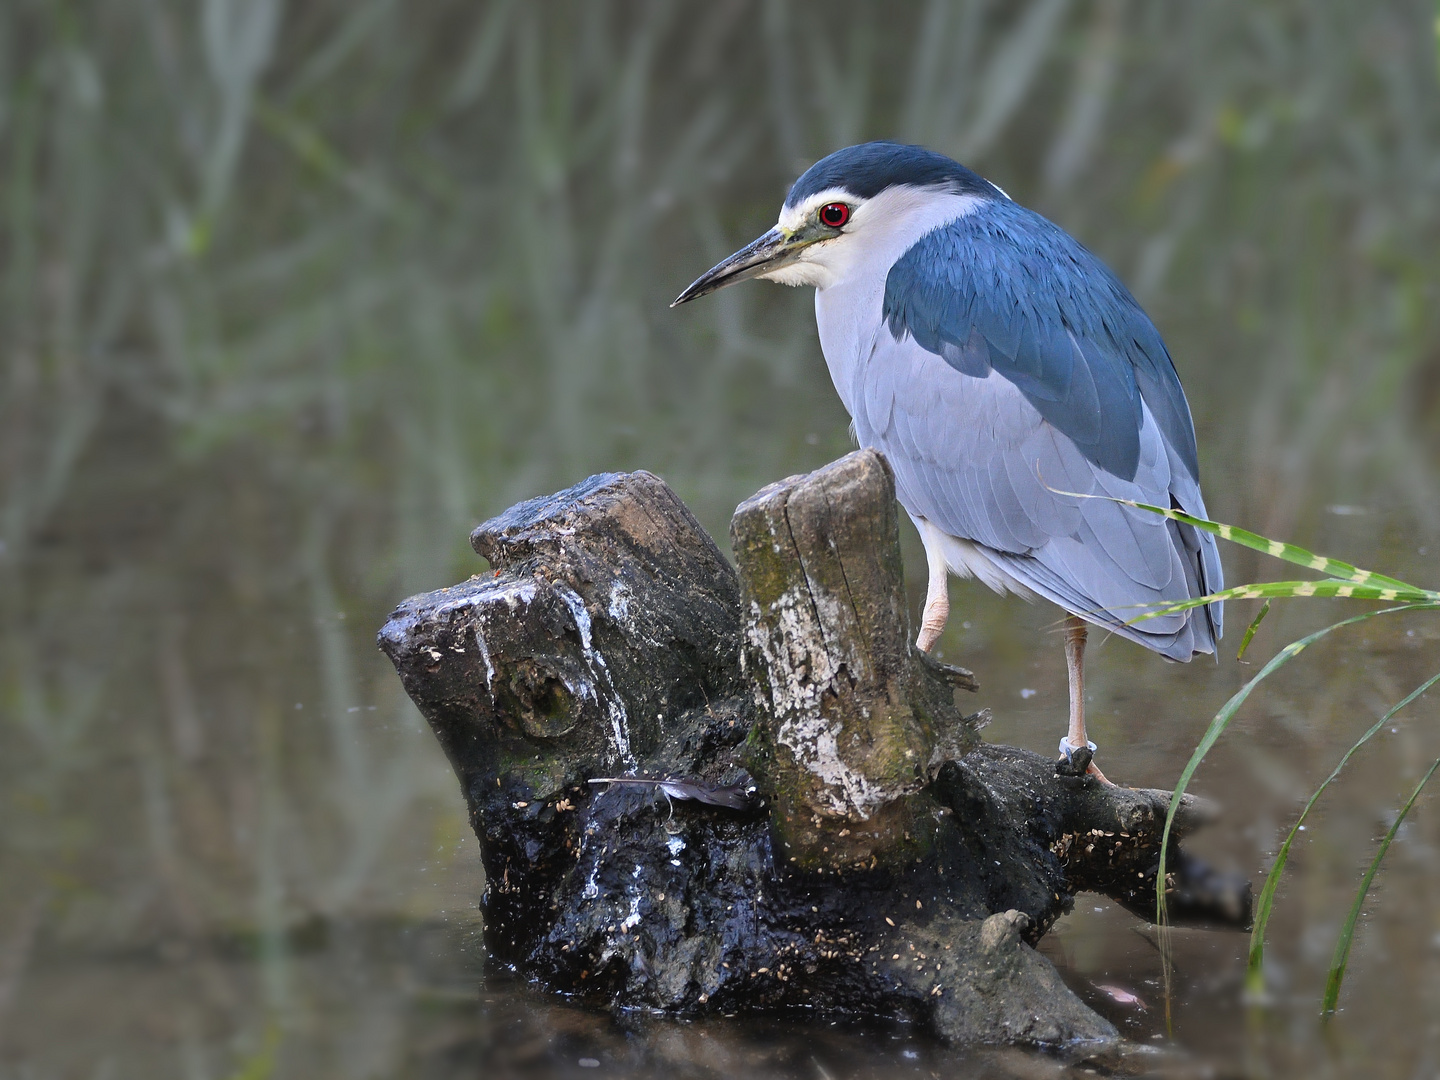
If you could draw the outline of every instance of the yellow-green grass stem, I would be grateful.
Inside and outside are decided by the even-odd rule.
[[[1156,883],[1156,921],[1163,924],[1165,920],[1165,890],[1168,850],[1174,819],[1183,796],[1193,775],[1243,703],[1259,683],[1298,654],[1333,631],[1374,617],[1407,611],[1440,609],[1440,603],[1410,604],[1363,613],[1330,625],[1289,644],[1267,662],[1265,666],[1226,702],[1212,720],[1182,772],[1173,792],[1164,827]]]
[[[1236,657],[1237,661],[1242,661],[1261,623],[1270,610],[1272,600],[1267,597],[1245,631]]]
[[[1436,673],[1386,712],[1349,748],[1331,772],[1311,796],[1280,847],[1257,901],[1247,963],[1246,990],[1251,997],[1258,997],[1264,991],[1263,968],[1265,935],[1278,886],[1287,864],[1292,845],[1314,806],[1327,788],[1339,775],[1349,761],[1361,748],[1402,710],[1440,680],[1440,673]]]
[[[1439,757],[1420,780],[1384,837],[1362,880],[1337,940],[1331,966],[1327,974],[1326,987],[1322,1004],[1322,1016],[1328,1019],[1335,1012],[1358,919],[1365,899],[1381,864],[1396,834],[1424,788],[1440,766]]]

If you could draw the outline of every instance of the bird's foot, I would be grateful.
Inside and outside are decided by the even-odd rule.
[[[923,624],[916,640],[916,646],[921,652],[929,653],[940,636],[943,629],[943,623],[937,628],[928,624]]]
[[[1094,743],[1088,741],[1082,746],[1076,746],[1066,737],[1062,737],[1059,744],[1060,758],[1056,761],[1055,770],[1057,775],[1078,777],[1088,775],[1094,777],[1107,786],[1115,786],[1092,761],[1098,746]]]
[[[1060,739],[1059,751],[1062,756],[1057,763],[1057,771],[1062,775],[1080,775],[1085,772],[1098,748],[1094,742],[1088,741],[1083,746],[1076,746],[1067,736]]]

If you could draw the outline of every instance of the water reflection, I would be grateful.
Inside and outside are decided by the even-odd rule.
[[[452,776],[371,639],[393,601],[481,569],[464,545],[470,526],[514,501],[604,469],[646,467],[667,477],[719,536],[735,503],[771,479],[818,465],[848,450],[846,423],[817,354],[808,297],[772,288],[729,289],[703,310],[668,312],[679,286],[768,223],[788,180],[814,156],[867,136],[922,140],[967,161],[1083,238],[1130,280],[1168,338],[1197,413],[1207,494],[1216,515],[1426,584],[1437,581],[1440,420],[1440,118],[1431,12],[1416,4],[1140,5],[1123,0],[927,3],[558,4],[209,0],[205,5],[16,3],[0,7],[4,266],[0,329],[0,1074],[20,1076],[469,1075],[548,1032],[568,1032],[520,1068],[571,1068],[587,1048],[618,1070],[806,1072],[805,1047],[832,1076],[900,1069],[1025,1076],[1052,1066],[1027,1056],[946,1057],[920,1040],[745,1023],[629,1027],[520,996],[502,982],[473,990],[474,852]],[[1241,938],[1194,936],[1178,945],[1177,1042],[1229,1068],[1413,1076],[1440,1068],[1440,833],[1433,794],[1407,820],[1367,910],[1338,1019],[1326,1043],[1314,1017],[1332,938],[1372,844],[1440,744],[1433,692],[1356,759],[1297,849],[1271,932],[1269,1010],[1241,1017]],[[1232,814],[1207,840],[1212,859],[1258,874],[1304,798],[1358,732],[1437,667],[1437,624],[1414,618],[1330,640],[1256,696],[1196,781]],[[1214,709],[1254,667],[1170,664],[1117,641],[1092,648],[1089,710],[1112,776],[1168,784]],[[960,589],[945,652],[980,672],[996,738],[1047,749],[1066,696],[1051,612]],[[1155,1034],[1155,951],[1124,914],[1083,904],[1046,943],[1070,980],[1144,1042]],[[1260,661],[1335,606],[1272,613],[1252,648]],[[1225,552],[1230,580],[1279,573],[1248,552]],[[1123,1015],[1095,984],[1133,991],[1150,1009]]]
[[[608,1076],[716,1078],[740,1076],[841,1078],[958,1075],[1003,1079],[1092,1074],[1098,1066],[1113,1075],[1200,1076],[1204,1071],[1154,1038],[1144,1047],[1088,1058],[1083,1051],[1047,1057],[1014,1050],[952,1050],[905,1025],[874,1017],[701,1018],[685,1021],[634,1013],[609,1014],[540,995],[502,972],[486,974],[475,929],[448,923],[375,922],[316,925],[291,939],[288,964],[293,992],[283,1020],[251,1014],[242,1030],[230,1029],[238,999],[254,995],[263,972],[242,942],[217,943],[210,955],[46,956],[28,993],[41,1007],[59,1012],[83,997],[110,1003],[82,1030],[73,1032],[27,1027],[13,1034],[10,1054],[45,1062],[51,1075],[194,1075],[401,1076],[432,1080],[490,1077]],[[206,980],[193,996],[176,996],[174,983],[199,966],[207,968]]]

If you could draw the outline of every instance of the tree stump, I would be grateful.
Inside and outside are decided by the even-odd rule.
[[[1106,893],[1142,916],[1152,914],[1159,836],[1170,793],[1106,787],[1090,778],[1057,776],[1051,758],[982,741],[955,698],[976,687],[971,675],[914,651],[905,604],[893,476],[883,458],[868,449],[766,488],[740,506],[731,525],[738,575],[674,493],[649,472],[598,475],[563,493],[522,503],[476,529],[471,543],[493,568],[463,584],[406,600],[378,637],[458,775],[485,861],[485,937],[493,956],[549,989],[610,1004],[675,1011],[785,1009],[917,1019],[954,1042],[1114,1043],[1117,1031],[1072,994],[1033,945],[1084,889]],[[1250,917],[1249,885],[1214,874],[1179,852],[1166,882],[1175,919],[1243,927]],[[1187,796],[1176,817],[1177,838],[1208,817],[1203,803]]]

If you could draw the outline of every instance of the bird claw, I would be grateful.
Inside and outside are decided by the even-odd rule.
[[[1056,761],[1055,770],[1058,775],[1079,777],[1087,774],[1098,746],[1093,742],[1087,742],[1084,746],[1075,747],[1066,736],[1060,740],[1059,749],[1062,756]]]

